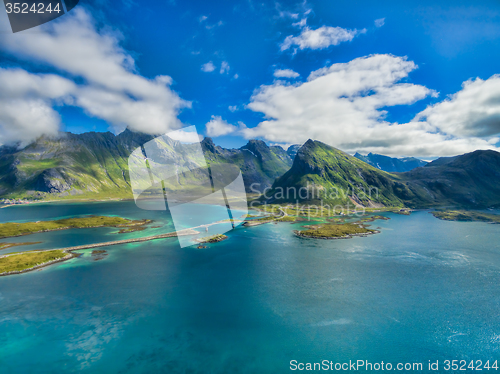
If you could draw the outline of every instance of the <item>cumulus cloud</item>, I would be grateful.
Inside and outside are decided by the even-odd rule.
[[[33,75],[25,71],[3,70],[4,80],[15,81],[21,72],[34,88],[37,81],[44,80],[42,92],[33,88],[28,93],[17,97],[19,108],[31,107],[33,116],[38,113],[42,116],[37,120],[32,118],[22,126],[34,129],[32,138],[39,134],[39,122],[52,131],[59,124],[58,116],[53,109],[55,104],[73,105],[83,108],[89,115],[101,118],[117,128],[123,128],[127,126],[133,130],[155,134],[182,127],[177,115],[182,108],[189,107],[190,103],[181,99],[170,87],[172,80],[169,76],[158,76],[152,80],[138,74],[132,56],[119,45],[120,35],[108,29],[99,29],[92,17],[82,8],[78,8],[59,20],[40,27],[36,33],[16,33],[0,40],[0,48],[18,58],[40,63],[60,71],[78,82],[53,75]],[[18,126],[25,116],[21,111],[16,115],[17,120],[11,120],[3,108],[1,128],[12,128]],[[46,92],[58,93],[47,97]],[[40,110],[42,103],[44,110]]]
[[[290,69],[278,69],[274,71],[273,75],[277,78],[296,78],[300,76],[298,73]]]
[[[482,148],[495,149],[494,145],[499,139],[459,138],[442,131],[431,122],[415,121],[405,124],[390,123],[384,120],[386,114],[385,107],[410,104],[429,96],[437,96],[436,92],[420,85],[399,82],[418,66],[405,58],[388,55],[372,55],[313,71],[304,83],[289,84],[279,81],[261,87],[254,93],[248,106],[252,111],[264,113],[265,120],[256,127],[241,129],[242,134],[247,138],[261,137],[273,142],[297,144],[304,142],[308,139],[318,139],[348,152],[354,152],[358,150],[399,156],[403,155],[426,156],[454,155]]]
[[[213,72],[215,69],[216,68],[212,61],[209,62],[202,65],[201,70],[204,72]]]
[[[381,19],[376,19],[374,22],[374,23],[377,28],[382,27],[385,23],[385,18],[379,18]]]
[[[44,134],[51,135],[55,135],[59,129],[60,121],[60,116],[45,100],[39,99],[32,99],[30,100],[4,100],[0,101],[0,143],[2,144],[20,141],[23,143],[28,143],[33,139]]]
[[[0,144],[19,141],[27,142],[44,134],[55,135],[60,127],[60,117],[57,111],[53,109],[54,101],[59,100],[61,104],[66,100],[71,100],[70,94],[75,90],[75,84],[71,81],[53,74],[31,74],[21,69],[0,69]]]
[[[434,126],[449,134],[468,137],[486,137],[496,135],[500,133],[500,75],[495,75],[486,80],[478,79],[465,81],[461,90],[440,103],[429,107],[416,116],[416,120],[425,120]]]
[[[356,36],[366,32],[366,29],[360,30],[350,30],[339,27],[335,27],[323,26],[314,30],[306,26],[298,36],[287,36],[281,46],[281,50],[284,51],[294,46],[295,46],[302,50],[307,49],[323,49],[333,45],[337,45],[342,42],[351,41]]]
[[[219,116],[212,116],[211,121],[206,124],[206,132],[207,136],[214,137],[222,136],[227,135],[236,131],[237,131],[237,127],[228,123]]]

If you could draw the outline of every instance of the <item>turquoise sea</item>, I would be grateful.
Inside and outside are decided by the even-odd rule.
[[[422,210],[409,216],[387,214],[390,220],[372,222],[372,228],[381,227],[381,234],[344,240],[317,240],[296,238],[291,231],[300,224],[268,224],[251,228],[240,227],[228,233],[229,239],[202,249],[191,247],[180,249],[177,238],[107,247],[108,256],[99,261],[86,249],[79,258],[26,274],[0,278],[0,373],[286,373],[290,373],[290,361],[305,362],[364,360],[372,362],[410,363],[421,362],[425,372],[429,360],[440,362],[439,372],[446,372],[441,363],[445,360],[500,360],[500,225],[440,221]],[[140,210],[131,202],[43,204],[0,209],[0,221],[33,221],[92,214],[154,219],[156,227],[145,231],[119,235],[114,228],[66,230],[2,240],[6,242],[43,241],[38,245],[11,248],[0,253],[41,248],[54,248],[170,232],[174,230],[167,213]],[[201,212],[193,207],[193,220]]]

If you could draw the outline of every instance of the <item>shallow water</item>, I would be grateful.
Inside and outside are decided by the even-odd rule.
[[[440,221],[426,212],[417,212],[409,216],[389,214],[390,220],[371,222],[372,228],[381,227],[380,234],[346,240],[314,240],[295,237],[292,231],[298,224],[268,224],[250,228],[240,227],[228,233],[229,239],[202,250],[191,247],[180,249],[176,238],[103,248],[109,253],[102,261],[94,261],[90,250],[82,251],[82,257],[26,274],[0,278],[0,373],[158,373],[289,373],[291,360],[302,362],[365,360],[373,362],[423,362],[451,359],[498,359],[500,338],[500,225]],[[112,228],[66,230],[14,238],[19,242],[44,241],[38,246],[15,247],[10,250],[64,247],[72,245],[156,234],[173,231],[173,226],[165,212],[141,211],[132,202],[30,205],[0,209],[0,221],[32,221],[88,214],[117,215],[135,219],[151,217],[161,228],[120,235]]]

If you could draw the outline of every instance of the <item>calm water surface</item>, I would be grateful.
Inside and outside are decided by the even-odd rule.
[[[365,360],[373,362],[423,362],[451,359],[500,360],[500,225],[439,221],[426,212],[417,212],[409,216],[389,214],[390,220],[373,222],[372,227],[381,227],[381,234],[347,240],[309,240],[295,237],[291,231],[300,225],[269,224],[251,228],[238,228],[228,233],[229,239],[202,250],[191,247],[180,249],[176,238],[105,248],[109,256],[97,262],[89,250],[81,251],[82,257],[27,274],[0,278],[0,373],[289,373],[291,360],[302,362]],[[131,201],[110,203],[46,204],[0,209],[0,222],[42,220],[92,214],[154,219],[156,228],[118,236],[114,228],[66,230],[2,240],[8,242],[43,241],[38,245],[13,248],[9,251],[60,247],[149,235],[173,231],[173,226],[165,212],[139,211]],[[193,221],[199,212],[193,207]]]

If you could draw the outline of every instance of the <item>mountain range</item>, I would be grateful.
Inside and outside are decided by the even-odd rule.
[[[295,200],[293,196],[286,196],[283,191],[304,188],[312,189],[317,192],[299,200],[311,203],[321,201],[343,205],[349,203],[371,207],[385,206],[423,208],[442,206],[457,206],[475,208],[500,207],[500,153],[493,151],[477,151],[456,157],[440,158],[424,165],[417,159],[397,159],[375,154],[353,156],[318,141],[309,140],[301,146],[292,146],[286,151],[278,146],[269,146],[261,140],[251,140],[244,146],[238,149],[228,149],[215,145],[211,138],[206,138],[200,143],[208,163],[231,163],[241,168],[247,192],[267,192],[261,200],[275,203]],[[17,198],[26,197],[34,199],[119,197],[128,199],[132,197],[128,167],[128,158],[133,150],[152,140],[155,136],[132,132],[128,129],[118,135],[92,132],[81,134],[64,133],[55,138],[43,137],[24,147],[4,145],[0,147],[0,196],[4,198]],[[175,148],[176,140],[170,145]],[[390,172],[380,169],[387,168]]]
[[[84,198],[98,196],[132,198],[128,165],[128,158],[132,151],[153,139],[154,136],[133,132],[128,129],[118,135],[109,132],[103,133],[92,132],[80,134],[64,133],[54,138],[44,136],[25,147],[13,146],[0,146],[0,196],[4,198],[28,197],[37,199],[42,198]],[[254,182],[256,189],[260,191],[271,186],[275,179],[287,171],[292,164],[292,160],[283,148],[275,146],[268,147],[263,141],[253,140],[240,149],[225,149],[215,145],[210,138],[205,138],[201,144],[207,160],[230,163],[239,166],[243,173],[245,184],[248,188]],[[174,147],[176,141],[171,141]]]

